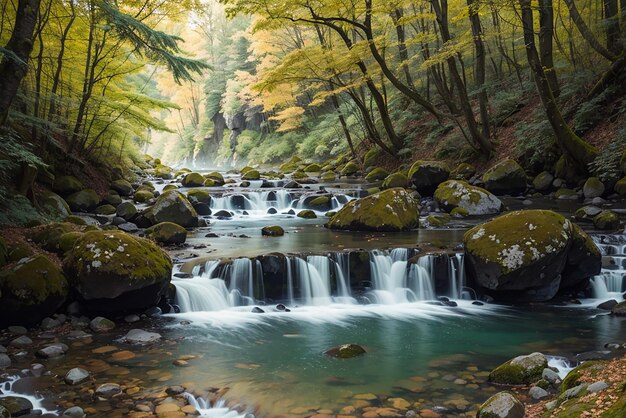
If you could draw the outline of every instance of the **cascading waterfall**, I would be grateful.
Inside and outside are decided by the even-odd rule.
[[[621,294],[626,290],[626,245],[622,241],[623,237],[613,238],[601,235],[592,237],[599,249],[603,257],[603,265],[600,274],[591,279],[591,283],[594,297],[600,299],[620,298]]]
[[[183,395],[187,400],[189,404],[195,408],[198,413],[198,416],[204,418],[254,418],[254,414],[242,414],[228,408],[224,400],[218,400],[212,405],[206,400],[200,397],[196,397],[186,392]]]
[[[435,281],[437,272],[446,276],[439,278],[446,296],[456,298],[469,296],[469,292],[465,291],[465,283],[462,254],[450,255],[423,255],[414,262],[409,261],[412,251],[400,248],[387,252],[375,251],[369,252],[370,281],[353,278],[358,285],[360,298],[367,303],[384,304],[412,303],[436,298]],[[183,312],[221,310],[239,306],[248,306],[259,302],[264,297],[262,264],[258,259],[240,258],[229,262],[209,261],[201,268],[194,270],[194,277],[190,279],[172,279],[177,288],[177,303]],[[283,271],[272,279],[281,281],[283,300],[290,305],[321,306],[338,303],[355,305],[356,301],[351,284],[350,253],[336,253],[328,255],[311,255],[307,257],[287,256],[283,259]],[[436,264],[445,267],[447,262],[447,268],[437,269]]]

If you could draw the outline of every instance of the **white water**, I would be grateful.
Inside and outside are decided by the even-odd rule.
[[[613,299],[622,300],[622,295],[626,290],[626,245],[621,242],[609,243],[602,242],[605,238],[602,236],[593,236],[594,241],[600,250],[603,256],[603,266],[600,274],[591,279],[591,283],[593,291],[593,295],[595,299],[606,300]]]
[[[199,397],[197,398],[188,393],[183,393],[184,397],[187,399],[188,403],[194,407],[198,412],[200,417],[209,418],[254,418],[254,414],[241,414],[236,411],[230,409],[226,406],[226,402],[223,400],[217,400],[212,407],[209,402],[204,399]]]
[[[566,377],[568,373],[576,367],[576,365],[571,363],[569,360],[563,357],[556,357],[548,356],[548,366],[550,367],[557,368],[559,377],[562,381]]]
[[[42,402],[45,397],[19,393],[13,391],[13,385],[21,378],[18,376],[11,376],[7,377],[8,380],[0,385],[0,398],[10,396],[12,396],[24,398],[31,402],[33,414],[39,411],[43,414],[48,414],[59,415],[59,411],[55,410],[49,410],[43,406]]]

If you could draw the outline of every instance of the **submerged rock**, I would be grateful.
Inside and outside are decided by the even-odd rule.
[[[499,392],[489,398],[486,402],[482,404],[477,414],[477,418],[523,418],[525,414],[525,410],[524,406],[515,396],[508,392]]]
[[[124,341],[131,344],[143,344],[155,342],[162,338],[160,334],[146,331],[141,329],[132,329],[121,339]]]
[[[99,396],[105,398],[111,398],[116,395],[120,394],[122,391],[120,385],[113,383],[107,383],[101,385],[96,389],[95,393]]]
[[[64,274],[50,259],[43,255],[37,255],[22,259],[11,267],[0,271],[0,328],[18,324],[29,326],[39,323],[46,317],[52,315],[61,305],[65,301],[68,294],[68,283]]]
[[[402,231],[419,227],[419,218],[420,208],[419,204],[408,191],[400,188],[392,188],[361,199],[350,201],[330,219],[328,225],[329,229],[341,229],[359,231]]]
[[[541,353],[536,352],[529,355],[515,357],[494,369],[489,375],[489,381],[495,383],[509,385],[529,385],[534,383],[541,379],[543,371],[548,365],[547,358]]]
[[[331,348],[324,352],[327,356],[344,359],[356,357],[362,355],[366,353],[365,349],[359,345],[355,344],[345,344]]]
[[[485,188],[496,195],[515,195],[525,192],[527,185],[527,177],[522,167],[515,160],[507,159],[497,164],[491,168],[483,175],[482,180],[485,184]]]
[[[465,209],[469,215],[482,215],[499,213],[503,206],[502,202],[497,197],[486,190],[479,187],[472,186],[463,181],[452,180],[441,183],[433,195],[438,204],[449,212],[458,207]]]
[[[64,269],[73,288],[86,307],[95,312],[119,312],[143,309],[156,305],[170,281],[172,262],[167,254],[154,243],[146,239],[134,236],[118,231],[90,231],[82,235],[73,249],[69,251],[64,261]]]

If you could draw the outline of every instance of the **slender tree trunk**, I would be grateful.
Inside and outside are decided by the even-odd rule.
[[[19,0],[16,15],[16,19],[13,32],[8,42],[5,47],[13,56],[9,56],[5,54],[0,63],[0,126],[4,125],[8,117],[10,106],[18,90],[20,84],[27,72],[29,56],[33,48],[33,34],[37,21],[40,4],[40,0]]]
[[[476,58],[475,73],[475,82],[479,91],[478,96],[480,107],[481,122],[483,134],[485,138],[491,138],[488,106],[488,99],[486,90],[484,85],[485,81],[486,61],[486,54],[483,39],[483,33],[478,13],[479,5],[477,0],[467,0],[470,20],[474,42]]]
[[[595,51],[605,58],[610,61],[614,61],[617,59],[616,55],[603,46],[597,39],[586,24],[579,12],[575,3],[575,0],[564,0],[568,8],[572,20],[583,37]]]
[[[390,13],[396,29],[396,34],[398,41],[398,52],[401,63],[402,68],[404,72],[405,77],[407,84],[414,90],[414,83],[410,72],[410,68],[408,64],[408,50],[406,44],[406,37],[404,25],[400,21],[404,14],[403,10],[399,8]]]
[[[560,95],[560,89],[553,60],[553,46],[554,20],[552,0],[539,0],[539,16],[540,20],[539,37],[539,52],[542,65],[554,96],[557,97]]]
[[[533,18],[533,13],[531,7],[531,0],[519,0],[524,37],[528,61],[533,73],[538,92],[546,113],[547,118],[552,127],[558,145],[561,150],[566,161],[580,174],[588,174],[588,164],[597,156],[597,150],[574,133],[564,119],[554,97],[547,77],[543,69],[535,44]]]
[[[620,43],[620,29],[618,9],[618,0],[604,0],[604,9],[607,43],[607,49],[615,55],[619,55],[623,49]]]

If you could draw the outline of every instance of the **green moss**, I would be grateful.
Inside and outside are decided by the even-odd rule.
[[[466,251],[486,261],[499,264],[503,274],[531,264],[543,255],[563,250],[568,243],[571,231],[571,224],[561,215],[548,210],[523,210],[509,213],[484,224],[474,227],[465,233],[464,240]]]
[[[388,171],[382,168],[378,167],[373,169],[373,170],[369,172],[365,179],[368,181],[375,181],[384,180],[387,176],[388,178],[389,174]]]
[[[451,172],[451,177],[455,179],[468,180],[476,174],[476,169],[473,165],[466,163],[461,163]]]
[[[592,368],[599,370],[603,369],[607,362],[601,361],[587,361],[578,366],[569,372],[560,385],[559,389],[561,393],[565,392],[567,390],[577,386],[580,384],[580,379],[582,376],[582,371]]]
[[[376,187],[372,188],[370,188],[366,190],[368,196],[370,196],[378,193],[382,190],[380,188]]]
[[[243,167],[240,171],[240,174],[243,175],[250,171],[254,170],[253,168],[249,166],[247,166]]]
[[[606,411],[601,415],[601,418],[623,418],[626,410],[626,392],[622,391],[621,395],[617,401]]]
[[[53,252],[57,252],[60,250],[59,243],[60,238],[63,234],[74,231],[77,229],[75,225],[68,223],[53,223],[33,228],[27,232],[28,237],[35,243],[47,251]]]
[[[615,230],[620,227],[620,223],[619,216],[615,212],[608,210],[604,210],[593,218],[594,225],[597,229],[604,230]]]
[[[322,171],[320,165],[316,163],[313,163],[308,165],[304,168],[305,173],[306,172],[313,172],[318,173]]]
[[[322,181],[327,181],[325,182],[333,181],[337,178],[336,177],[335,173],[331,171],[326,171],[328,172],[322,173],[322,175],[320,177]]]
[[[409,179],[404,173],[400,172],[396,172],[387,176],[383,182],[382,187],[384,189],[395,188],[399,187],[403,188],[407,187],[409,183]]]
[[[205,180],[203,184],[204,187],[214,187],[218,185],[218,183],[213,179],[209,178]]]
[[[172,190],[176,190],[179,187],[173,184],[167,184],[163,189],[164,193],[166,191]]]
[[[298,217],[306,219],[313,219],[317,218],[317,215],[311,210],[303,210],[297,213],[297,215]]]
[[[84,189],[84,185],[76,178],[72,176],[60,176],[55,178],[53,189],[54,192],[64,196],[66,196]]]
[[[88,224],[87,223],[84,218],[76,215],[70,215],[64,219],[64,222],[80,226],[84,226]]]
[[[449,180],[439,185],[435,191],[434,198],[443,208],[450,211],[455,208],[461,207],[467,210],[468,214],[477,215],[490,214],[499,212],[502,206],[502,202],[496,197],[485,189],[471,185],[462,180]]]
[[[291,173],[297,170],[298,168],[297,164],[289,163],[285,163],[281,165],[280,165],[279,169],[281,173]]]
[[[261,232],[263,236],[283,236],[284,234],[284,230],[281,226],[275,225],[271,226],[267,226],[262,228]]]
[[[328,227],[333,229],[388,231],[399,231],[412,229],[419,226],[419,205],[407,191],[401,188],[392,188],[361,199],[349,201],[328,223]]]
[[[482,177],[486,189],[496,194],[505,193],[520,193],[526,190],[527,179],[526,174],[521,166],[516,161],[508,159],[499,163],[487,170]]]
[[[187,195],[188,199],[191,200],[195,199],[199,202],[209,204],[211,203],[211,196],[209,192],[205,190],[198,189],[188,190]]]
[[[2,298],[10,297],[18,301],[20,305],[25,306],[41,304],[46,301],[49,297],[54,296],[65,298],[68,292],[68,288],[67,281],[61,270],[56,266],[44,255],[35,255],[35,256],[23,259],[11,268],[0,272],[0,294]]]
[[[62,252],[65,253],[73,248],[76,242],[82,234],[83,232],[75,231],[65,233],[59,237],[59,247]]]
[[[449,223],[451,219],[450,215],[446,214],[438,214],[436,215],[431,215],[426,218],[427,223],[431,226],[434,227],[442,227]]]
[[[445,162],[435,161],[430,161],[418,160],[413,163],[410,168],[408,172],[408,177],[412,178],[423,168],[430,168],[435,169],[438,171],[446,172],[450,172],[449,166]]]
[[[116,210],[116,208],[109,204],[105,204],[107,205],[103,205],[96,208],[95,213],[99,215],[111,215],[115,214]]]
[[[298,170],[292,174],[292,178],[296,180],[308,178],[308,176],[304,171]]]
[[[8,255],[11,262],[16,262],[22,259],[30,257],[34,255],[32,248],[24,242],[19,242],[13,245],[9,251]]]
[[[178,244],[182,244],[186,241],[187,231],[182,227],[171,222],[163,222],[148,228],[145,232],[147,237],[159,243],[167,245]]]
[[[469,216],[469,211],[466,209],[461,207],[457,207],[453,209],[452,210],[450,213],[451,216],[457,218],[464,218],[468,216]]]
[[[325,195],[317,197],[309,202],[308,203],[309,206],[315,208],[315,207],[326,206],[329,204],[331,199],[329,195]]]
[[[222,185],[224,184],[224,178],[222,174],[216,171],[206,174],[205,177],[208,179],[214,180],[215,184],[219,184]]]
[[[532,359],[535,357],[527,357],[520,361],[515,359],[513,359],[508,361],[494,369],[489,375],[489,381],[500,384],[513,385],[530,385],[540,380],[542,375],[543,370],[547,365],[547,361],[543,357],[543,361],[535,363],[534,360],[529,362],[528,358]]]
[[[137,203],[147,203],[154,199],[155,198],[154,194],[150,191],[146,190],[140,190],[135,193],[133,197],[133,201]]]
[[[72,211],[85,212],[96,208],[100,201],[100,198],[96,192],[92,189],[85,189],[78,192],[72,194],[65,199]]]
[[[258,180],[260,179],[260,175],[259,171],[252,169],[247,171],[242,175],[242,180]]]
[[[194,173],[189,173],[185,175],[181,182],[184,188],[185,187],[199,187],[203,186],[206,180],[206,178],[199,173],[193,172]]]
[[[373,165],[376,159],[380,154],[380,149],[378,148],[373,148],[369,150],[368,150],[364,157],[363,163],[364,167],[369,167]]]
[[[172,179],[173,177],[173,170],[169,167],[160,164],[155,167],[155,176],[162,179]]]
[[[344,165],[341,171],[341,174],[347,176],[356,174],[359,170],[359,167],[355,162],[351,161]]]

